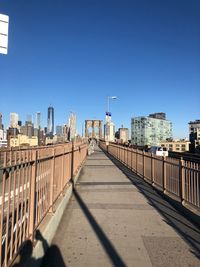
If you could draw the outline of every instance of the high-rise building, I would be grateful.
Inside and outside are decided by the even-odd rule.
[[[54,130],[54,109],[51,105],[49,108],[48,106],[48,110],[47,123],[47,134],[51,135],[52,136],[53,136]]]
[[[33,123],[30,121],[26,121],[24,126],[21,126],[21,130],[20,132],[24,135],[28,136],[30,139],[33,135],[34,137],[34,130]]]
[[[132,118],[131,123],[131,143],[136,145],[143,146],[147,145],[152,146],[157,146],[162,141],[173,138],[172,137],[172,124],[169,120],[163,119],[158,118],[157,114],[161,114],[159,113],[154,113],[156,114],[151,114],[151,116],[144,116],[136,117]],[[164,114],[161,118],[165,118]]]
[[[111,120],[110,122],[106,122],[104,126],[104,137],[105,141],[107,141],[114,142],[115,140],[115,126],[113,122]]]
[[[200,120],[194,120],[196,121],[191,121],[187,124],[189,124],[189,141],[191,142],[190,146],[190,150],[191,152],[195,152],[196,147],[199,146],[200,146]]]
[[[123,126],[118,130],[119,132],[119,137],[120,141],[124,143],[127,142],[128,142],[129,136],[129,132],[128,128],[124,128]]]
[[[72,140],[76,137],[76,114],[74,113],[70,113],[68,121],[69,133],[69,139]]]
[[[104,137],[105,141],[106,141],[110,142],[109,141],[113,142],[115,139],[115,126],[113,122],[112,123],[111,112],[106,112],[106,116],[104,128]]]
[[[32,124],[32,115],[28,114],[26,116],[26,122],[31,122]]]
[[[70,140],[69,132],[69,128],[66,124],[64,125],[63,126],[63,133],[65,140],[65,141]]]
[[[10,127],[13,128],[18,128],[19,115],[16,113],[10,113]]]
[[[36,112],[36,113],[35,128],[38,129],[42,129],[42,116],[41,112]]]
[[[56,128],[56,135],[61,136],[63,135],[63,126],[59,125],[57,125]]]

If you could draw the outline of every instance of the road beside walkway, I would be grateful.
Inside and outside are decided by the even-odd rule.
[[[99,148],[96,148],[94,153],[88,157],[77,184],[72,197],[65,211],[55,237],[52,243],[52,248],[47,254],[47,261],[44,262],[43,267],[47,266],[70,267],[83,267],[134,266],[138,267],[147,266],[200,266],[199,253],[200,231],[186,220],[179,215],[176,218],[176,211],[165,201],[159,198],[153,189],[134,174],[128,179],[124,172],[117,167],[112,160],[107,157]],[[165,208],[165,216],[160,212],[159,208],[155,208],[153,201]],[[142,190],[149,194],[149,198],[144,196]],[[171,217],[175,218],[177,225],[173,220],[169,221]],[[190,242],[193,242],[193,246],[189,246]],[[177,232],[176,227],[182,230]],[[188,239],[188,243],[182,238]],[[135,181],[135,186],[131,179]],[[167,214],[170,216],[168,220]],[[143,189],[139,188],[140,185]]]

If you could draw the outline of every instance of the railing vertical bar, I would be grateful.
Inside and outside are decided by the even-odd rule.
[[[4,155],[3,168],[4,166],[3,172],[3,176],[2,189],[1,206],[1,212],[0,217],[1,215],[0,222],[0,244],[2,244],[3,232],[4,216],[5,195],[6,183],[6,167],[7,163],[6,165],[7,157],[7,152],[5,152]],[[2,245],[0,247],[0,266],[4,265],[3,264],[3,256]]]
[[[40,220],[40,213],[41,203],[40,205],[41,201],[41,180],[40,182],[41,174],[41,166],[40,155],[40,151],[38,151],[37,167],[36,182],[36,197],[37,195],[36,200],[36,226]]]
[[[12,214],[11,231],[11,238],[10,255],[10,260],[12,260],[13,254],[13,247],[14,243],[13,245],[14,229],[14,219],[15,215],[14,217],[15,211],[15,202],[16,186],[16,167],[14,167],[13,170],[14,174],[13,172],[13,197],[12,210]],[[16,165],[17,161],[16,152],[14,152],[14,165]]]
[[[30,236],[32,241],[34,240],[34,236],[35,220],[35,215],[36,209],[35,211],[36,205],[36,198],[35,200],[36,194],[36,187],[37,169],[37,150],[33,150],[32,153],[32,157],[33,161],[31,171],[31,182],[30,186],[31,186],[30,202],[30,206],[29,210],[30,214],[29,231],[29,236]]]
[[[183,191],[184,191],[183,189],[184,183],[183,178],[184,180],[183,169],[183,161],[182,157],[179,161],[179,194],[181,202],[182,202],[184,198],[183,195],[184,194]]]
[[[54,196],[53,198],[54,192],[54,180],[55,164],[55,150],[53,147],[52,152],[51,167],[51,171],[50,186],[50,212],[53,212],[53,206],[54,198],[53,200]]]
[[[20,245],[22,244],[23,240],[23,219],[24,199],[23,200],[24,194],[24,162],[23,164],[24,158],[24,153],[22,150],[21,154],[22,158],[21,163],[21,173],[20,171],[21,180],[20,191],[22,191],[21,193],[20,210]]]
[[[9,245],[8,243],[9,241],[8,242],[9,229],[10,209],[11,189],[11,169],[10,169],[12,164],[11,153],[10,151],[9,155],[10,153],[10,162],[9,166],[10,165],[8,176],[8,191],[7,196],[8,194],[7,207],[6,224],[6,231],[5,248],[5,267],[7,267],[8,263],[8,257],[9,247],[8,249]]]
[[[145,153],[143,150],[142,154],[143,158],[143,180],[145,177],[145,156],[146,158]]]
[[[74,168],[74,144],[72,141],[71,155],[71,181],[73,182]]]
[[[16,215],[16,222],[15,239],[15,253],[17,253],[17,251],[19,243],[19,235],[18,231],[19,227],[19,214],[20,192],[20,165],[19,165],[18,165],[16,170],[17,182],[17,203],[16,208],[17,206]],[[18,154],[18,160],[17,158],[18,164],[20,164],[20,151]]]
[[[31,188],[31,178],[32,174],[31,169],[31,165],[30,161],[32,160],[32,151],[29,150],[28,154],[29,156],[28,174],[28,185],[29,183],[28,192],[27,207],[28,210],[27,211],[28,216],[27,221],[27,227],[26,236],[29,237],[29,233],[30,217],[30,204]]]
[[[42,210],[41,208],[42,212],[42,218],[44,213],[45,215],[46,210],[46,201],[45,186],[45,173],[44,162],[41,162],[41,175],[42,191],[42,202],[41,200],[42,206]]]
[[[63,150],[62,153],[62,163],[61,178],[61,189],[63,192],[64,186],[64,163],[65,153],[65,149],[63,145],[62,150]]]
[[[138,174],[138,150],[136,148],[136,174]]]
[[[28,179],[28,166],[27,159],[24,168],[25,166],[25,187],[24,192],[25,190],[24,195],[24,222],[23,237],[23,241],[26,240],[26,236],[27,220],[27,189],[28,181],[27,183]],[[26,152],[26,156],[27,158],[27,154]]]
[[[166,159],[164,155],[162,158],[163,164],[162,169],[163,167],[163,179],[162,183],[164,184],[162,184],[163,190],[164,193],[166,189]]]

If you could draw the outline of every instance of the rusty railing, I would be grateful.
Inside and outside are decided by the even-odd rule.
[[[70,181],[80,168],[87,155],[87,144],[80,142],[70,143],[48,147],[44,147],[32,149],[8,151],[0,152],[0,241],[1,245],[0,250],[0,266],[9,267],[17,254],[23,242],[29,239],[33,240],[35,231],[47,213],[52,212],[54,208],[54,204]]]
[[[179,159],[167,157],[160,157],[147,152],[145,152],[135,149],[123,147],[119,145],[109,143],[109,145],[102,141],[100,143],[100,147],[107,152],[112,155],[121,162],[138,175],[143,178],[148,182],[164,193],[174,197],[179,200],[183,204],[188,204],[195,208],[200,212],[200,163],[195,163],[190,161]]]

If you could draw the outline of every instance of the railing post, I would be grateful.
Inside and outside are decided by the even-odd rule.
[[[162,157],[163,163],[163,193],[165,191],[166,187],[166,163],[165,156]]]
[[[142,154],[143,156],[143,180],[145,177],[145,155],[144,150]]]
[[[72,145],[71,156],[71,179],[73,185],[73,181],[74,169],[74,141],[72,141]]]
[[[131,171],[133,170],[132,165],[132,156],[133,152],[132,148],[130,148],[131,156],[131,167],[130,165]]]
[[[136,147],[136,174],[138,174],[138,149]]]
[[[127,168],[128,166],[128,148],[126,146],[127,156]]]
[[[64,161],[65,151],[65,147],[63,146],[62,161],[61,177],[61,191],[62,193],[60,194],[63,194],[64,184],[65,186],[64,179]]]
[[[152,185],[154,181],[154,160],[152,152],[151,154],[151,181]]]
[[[29,234],[31,237],[32,242],[34,238],[33,232],[34,233],[35,220],[36,202],[36,187],[37,169],[37,150],[34,150],[30,153],[32,153],[32,159],[33,163],[31,169],[31,181],[30,188],[31,186],[30,195],[30,200],[29,217]]]
[[[50,184],[50,208],[49,212],[52,213],[53,213],[53,196],[54,186],[54,182],[55,166],[55,148],[53,148],[52,151],[51,167],[51,171]]]
[[[181,203],[182,203],[185,198],[185,192],[184,187],[185,189],[185,184],[184,177],[185,179],[183,172],[184,168],[183,170],[184,163],[183,165],[183,158],[181,157],[179,161],[179,191]]]

